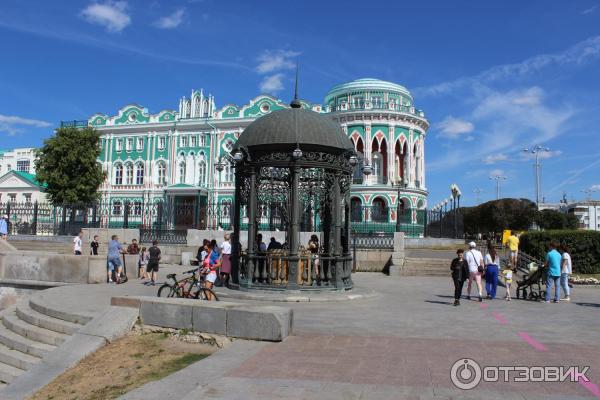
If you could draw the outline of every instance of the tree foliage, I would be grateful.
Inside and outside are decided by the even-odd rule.
[[[37,180],[42,184],[47,185],[46,193],[50,201],[54,204],[65,204],[88,203],[96,201],[98,197],[97,190],[104,180],[105,176],[97,160],[100,155],[100,149],[99,145],[100,135],[94,128],[79,129],[70,127],[57,129],[54,136],[44,141],[44,146],[37,151],[35,163]]]
[[[536,221],[539,227],[545,230],[577,229],[578,223],[577,217],[573,214],[558,212],[560,211],[546,209],[541,211],[537,214]]]
[[[600,232],[588,230],[550,230],[541,232],[527,232],[520,237],[520,248],[525,252],[535,257],[543,260],[549,248],[549,244],[552,240],[557,243],[567,245],[570,251],[574,272],[587,274],[600,273]]]
[[[528,230],[535,220],[537,211],[534,203],[526,199],[516,199],[506,198],[498,200],[486,202],[475,207],[465,208],[463,211],[464,216],[465,232],[472,234],[490,232],[500,232],[505,229],[518,230]]]

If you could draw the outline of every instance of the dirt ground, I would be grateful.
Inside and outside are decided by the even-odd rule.
[[[165,333],[151,333],[147,334],[133,333],[104,347],[84,359],[73,368],[64,373],[34,395],[30,400],[101,400],[114,399],[150,381],[158,380],[199,360],[206,357],[215,351],[216,347],[200,343],[187,343]]]

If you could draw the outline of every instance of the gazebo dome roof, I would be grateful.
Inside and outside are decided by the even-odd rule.
[[[337,154],[353,149],[350,139],[346,136],[341,127],[327,116],[310,110],[299,108],[299,104],[292,103],[292,108],[273,112],[256,120],[246,127],[235,144],[233,152],[242,147],[246,147],[251,153],[255,150],[280,150],[284,151],[293,150],[297,145],[303,150],[325,151]]]

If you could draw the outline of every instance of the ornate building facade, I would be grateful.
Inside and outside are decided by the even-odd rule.
[[[189,97],[180,98],[178,110],[164,110],[152,115],[143,105],[131,104],[122,107],[116,115],[96,114],[85,121],[62,122],[63,126],[94,126],[101,134],[101,155],[99,160],[107,177],[100,189],[103,203],[109,205],[108,218],[117,218],[123,214],[126,203],[131,209],[131,221],[144,222],[143,210],[148,205],[167,200],[176,210],[186,208],[194,210],[174,221],[175,225],[201,225],[214,228],[222,226],[227,230],[227,208],[221,208],[211,217],[211,207],[231,204],[234,193],[234,177],[233,164],[228,161],[230,150],[245,127],[261,116],[290,106],[272,96],[261,95],[242,106],[229,104],[217,109],[213,95],[205,95],[202,90],[193,90]],[[342,126],[360,156],[361,164],[357,167],[351,192],[352,220],[396,223],[398,216],[396,210],[402,210],[401,222],[413,225],[421,223],[416,213],[427,206],[424,151],[426,133],[429,125],[422,111],[415,108],[412,96],[406,88],[396,84],[374,79],[360,79],[333,87],[327,94],[323,105],[301,101],[303,108],[327,114]],[[364,164],[371,164],[372,174],[367,176],[362,174]]]

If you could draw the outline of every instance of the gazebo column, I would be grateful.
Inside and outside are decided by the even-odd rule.
[[[344,222],[345,226],[346,240],[346,246],[345,251],[341,251],[344,257],[348,257],[351,253],[352,238],[351,225],[351,201],[350,192],[349,190],[344,195],[345,203],[344,201],[345,218]],[[349,260],[344,262],[344,281],[345,287],[352,287],[352,282],[351,277],[353,261]]]
[[[290,194],[291,202],[289,236],[289,269],[288,288],[293,289],[297,288],[298,265],[299,259],[298,257],[299,237],[299,172],[298,167],[295,166],[291,168],[291,192]]]
[[[247,209],[248,221],[247,262],[247,269],[246,267],[247,274],[248,286],[251,286],[255,270],[255,262],[254,258],[256,254],[255,250],[257,229],[256,224],[257,199],[256,174],[256,167],[252,166],[250,169],[249,179],[250,189],[248,203],[248,211]]]
[[[232,216],[233,220],[233,236],[231,241],[232,247],[232,255],[231,259],[232,263],[231,279],[233,284],[239,285],[240,259],[241,254],[240,231],[240,222],[241,200],[241,186],[243,183],[242,175],[236,167],[235,178],[235,191]]]
[[[336,288],[343,288],[343,264],[339,259],[342,253],[341,242],[342,216],[340,185],[340,180],[341,176],[339,172],[335,174],[333,182],[332,195],[333,193],[333,208],[332,212],[333,216],[334,236],[332,253],[335,259],[332,266],[333,266],[335,273],[335,284]]]

